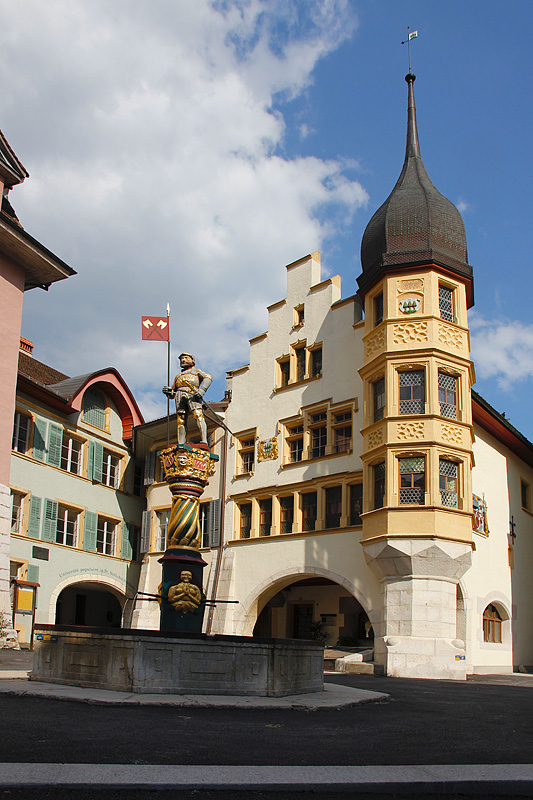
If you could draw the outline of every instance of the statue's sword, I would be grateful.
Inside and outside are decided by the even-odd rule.
[[[203,407],[206,412],[210,412],[206,416],[213,422],[218,426],[222,427],[225,430],[232,436],[236,435],[227,427],[220,417],[202,397],[201,402]]]

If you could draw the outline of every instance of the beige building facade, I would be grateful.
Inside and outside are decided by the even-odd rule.
[[[317,251],[287,266],[287,296],[268,307],[268,330],[251,339],[249,363],[228,373],[226,400],[220,410],[231,433],[217,431],[214,442],[221,463],[203,498],[209,531],[204,535],[207,595],[218,602],[205,621],[208,633],[324,639],[326,645],[371,651],[376,670],[391,676],[460,679],[473,672],[502,673],[533,665],[533,611],[529,575],[533,561],[533,446],[475,392],[467,313],[473,302],[473,271],[468,262],[465,230],[459,211],[432,185],[420,156],[412,75],[408,74],[407,150],[401,174],[390,196],[372,217],[363,235],[358,293],[343,299],[339,276],[323,279]],[[148,550],[141,573],[141,591],[157,593],[164,543],[165,512],[170,508],[170,492],[149,466],[145,539]],[[150,465],[163,442],[162,422],[146,425],[137,433]],[[158,609],[146,602],[135,618],[139,627],[157,627]]]

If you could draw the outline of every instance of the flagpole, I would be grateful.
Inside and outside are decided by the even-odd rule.
[[[408,40],[407,38],[408,46],[408,55],[409,69],[409,73],[411,73],[411,62],[410,43],[410,29],[408,25]]]
[[[167,302],[167,310],[166,308],[168,327],[167,359],[167,385],[170,386],[171,364],[171,349],[170,326],[170,304]],[[170,447],[170,399],[167,395],[167,447]]]

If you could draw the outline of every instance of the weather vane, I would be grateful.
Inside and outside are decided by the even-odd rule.
[[[411,60],[410,41],[418,36],[418,30],[411,32],[408,26],[408,36],[406,41],[402,41],[402,45],[408,43],[408,53],[409,69],[409,73],[411,73]]]

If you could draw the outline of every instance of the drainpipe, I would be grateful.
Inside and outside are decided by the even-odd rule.
[[[223,551],[224,542],[226,482],[227,446],[228,432],[224,429],[223,446],[222,483],[222,489],[220,501],[220,542],[218,551],[215,575],[212,592],[212,596],[213,602],[216,602],[216,598],[219,580]],[[207,629],[207,634],[211,633],[215,608],[212,606],[209,610],[209,615]]]

